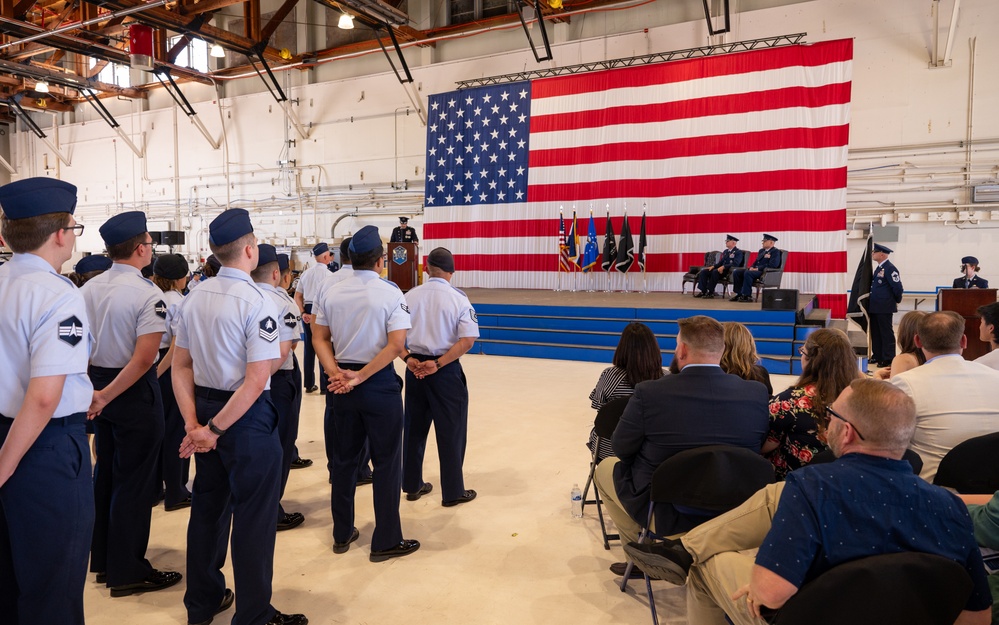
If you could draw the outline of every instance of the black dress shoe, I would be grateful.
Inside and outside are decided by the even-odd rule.
[[[106,572],[97,572],[95,582],[101,584],[106,584],[107,580],[107,576]]]
[[[753,299],[751,297],[747,296],[740,296],[740,297],[739,301],[743,303],[753,303]]]
[[[612,573],[618,576],[623,576],[627,568],[627,562],[618,562],[612,564],[609,568]],[[628,579],[644,579],[644,572],[637,566],[633,566]]]
[[[406,498],[409,501],[416,501],[420,499],[423,495],[428,494],[433,491],[433,485],[428,482],[424,482],[420,489],[414,493],[407,493]]]
[[[111,587],[110,596],[115,597],[129,596],[133,594],[156,591],[164,589],[176,584],[184,577],[179,572],[163,571],[154,570],[144,581],[136,583],[115,586]]]
[[[313,465],[313,461],[310,459],[299,458],[294,459],[290,464],[290,469],[301,469],[309,467]]]
[[[373,477],[370,473],[366,475],[361,475],[357,478],[356,485],[367,485],[373,483]]]
[[[318,390],[318,386],[313,385],[305,389],[306,394],[307,393],[312,393]]]
[[[358,540],[359,536],[359,532],[356,526],[353,530],[352,534],[347,541],[342,543],[334,542],[332,549],[334,553],[339,554],[346,553],[349,549],[350,544]]]
[[[420,543],[416,540],[404,540],[393,547],[385,550],[375,551],[371,551],[369,558],[370,562],[381,562],[392,558],[405,556],[415,552],[420,548]]]
[[[230,589],[226,588],[223,598],[218,609],[207,620],[196,623],[189,622],[189,625],[209,625],[213,622],[214,616],[224,612],[232,606],[234,602],[234,592]]]
[[[694,298],[700,298],[705,297],[705,294],[702,292],[695,292],[693,295]]]
[[[461,504],[466,503],[475,499],[477,495],[476,491],[472,490],[465,490],[463,495],[456,499],[442,502],[442,506],[447,507],[452,507]]]
[[[191,506],[192,500],[190,496],[182,500],[175,504],[165,505],[165,509],[167,512],[179,510],[184,508],[188,508]]]
[[[705,299],[713,299],[717,297],[714,292],[708,292],[710,293],[706,293],[704,296]]]
[[[276,611],[274,616],[265,625],[307,625],[309,621],[303,614],[283,614]]]
[[[277,524],[276,531],[283,531],[292,529],[301,525],[304,523],[305,519],[304,515],[299,512],[293,512],[291,513],[286,513],[283,518],[278,521]]]
[[[731,302],[736,302],[740,301],[741,295],[736,295],[728,299]]]

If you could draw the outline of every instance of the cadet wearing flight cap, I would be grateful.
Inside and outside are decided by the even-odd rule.
[[[953,280],[953,288],[988,288],[988,281],[976,274],[980,270],[978,258],[971,256],[966,256],[961,259],[962,264],[961,269],[963,276]]]
[[[902,300],[903,288],[898,270],[887,258],[894,251],[881,244],[874,244],[872,258],[877,264],[873,272],[871,289],[867,307],[870,319],[871,357],[871,364],[879,364],[883,366],[889,366],[896,353],[896,342],[892,323],[893,315],[897,310],[897,304]]]
[[[778,269],[781,265],[781,251],[773,246],[779,240],[771,234],[764,234],[762,246],[750,268],[737,268],[733,270],[733,290],[735,294],[729,301],[749,302],[753,301],[751,296],[753,283],[768,269]]]
[[[107,257],[103,255],[89,255],[78,261],[72,273],[67,276],[77,287],[82,287],[86,282],[107,270],[113,265],[112,261]]]
[[[320,362],[320,386],[316,387],[315,372],[315,364],[316,356],[312,346],[312,330],[311,325],[313,316],[312,311],[316,296],[325,281],[331,274],[327,265],[331,256],[327,242],[322,242],[313,247],[313,255],[316,262],[300,276],[295,295],[295,301],[303,312],[302,318],[304,323],[305,339],[303,358],[304,378],[304,385],[307,392],[313,392],[318,389],[323,393],[327,392],[328,380]]]
[[[399,219],[400,225],[394,228],[391,234],[390,242],[394,243],[403,242],[419,242],[419,239],[414,228],[408,226],[408,217],[400,216]]]
[[[108,271],[90,280],[81,289],[91,323],[95,344],[91,358],[90,376],[96,390],[88,413],[94,420],[97,459],[94,475],[96,516],[90,569],[111,588],[111,597],[160,590],[181,581],[180,573],[155,570],[145,557],[149,539],[151,508],[160,491],[159,457],[164,431],[162,402],[154,365],[166,325],[167,308],[161,290],[140,274],[152,259],[152,239],[147,231],[145,214],[137,210],[114,215],[99,228],[113,265]]]
[[[83,230],[72,217],[76,204],[76,186],[50,178],[29,178],[0,187],[0,205],[3,211],[0,234],[15,254],[0,269],[0,298],[4,312],[0,317],[0,363],[5,373],[0,378],[0,512],[0,597],[0,613],[5,624],[56,623],[63,625],[84,624],[83,597],[94,517],[90,455],[83,423],[94,391],[87,374],[90,329],[85,305],[79,291],[58,272],[72,255],[76,238]]]
[[[446,248],[435,248],[427,257],[429,280],[409,291],[405,297],[412,319],[412,328],[408,334],[408,353],[402,358],[407,364],[406,383],[403,490],[407,492],[407,499],[412,501],[431,491],[433,486],[423,481],[422,468],[428,434],[432,423],[435,429],[440,467],[442,503],[446,508],[475,499],[476,491],[465,489],[462,470],[467,438],[468,392],[466,380],[459,359],[471,348],[479,334],[476,314],[466,295],[449,284],[455,269],[453,255]]]
[[[406,332],[411,326],[409,312],[402,292],[394,285],[379,278],[384,265],[384,249],[376,227],[366,226],[353,235],[349,248],[355,275],[331,287],[316,311],[314,339],[317,354],[331,375],[335,432],[332,480],[333,551],[341,554],[359,537],[354,522],[354,497],[359,459],[367,436],[373,467],[373,491],[376,526],[372,535],[370,560],[375,562],[416,552],[419,541],[403,539],[399,513],[401,482],[403,411],[401,392],[403,382],[395,373],[391,362],[405,351]]]
[[[298,431],[298,422],[302,398],[301,378],[296,375],[293,350],[302,333],[299,310],[297,305],[279,285],[281,278],[281,270],[275,246],[261,243],[258,247],[259,257],[257,266],[251,274],[256,285],[268,295],[278,309],[281,356],[281,366],[271,377],[271,397],[278,416],[278,431],[282,449],[281,476],[276,525],[278,531],[289,530],[302,524],[306,518],[299,512],[286,513],[279,501],[284,494],[292,461],[295,457],[295,441]]]
[[[187,550],[188,582],[184,600],[189,623],[207,623],[234,602],[234,592],[226,588],[222,571],[231,524],[232,561],[237,598],[233,625],[303,625],[309,621],[302,615],[281,615],[271,605],[276,511],[280,484],[281,449],[277,431],[277,417],[268,391],[271,375],[280,364],[280,319],[274,302],[252,280],[249,274],[257,265],[259,254],[249,215],[244,209],[229,209],[211,221],[209,245],[222,264],[218,275],[187,295],[177,326],[173,372],[175,394],[188,430],[179,453],[186,458],[197,452]]]
[[[738,238],[727,234],[726,241],[726,250],[722,252],[720,259],[713,266],[701,270],[697,276],[697,287],[700,293],[693,296],[696,297],[715,298],[714,290],[720,278],[743,265],[744,252],[737,248]]]

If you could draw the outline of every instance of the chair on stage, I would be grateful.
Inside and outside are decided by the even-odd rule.
[[[881,625],[885,623],[904,623],[908,625],[952,625],[962,611],[973,589],[972,580],[962,565],[945,557],[925,553],[905,552],[866,557],[835,566],[806,584],[774,614],[767,615],[767,620],[774,625],[794,625],[805,623],[812,625]]]
[[[650,490],[650,502],[647,519],[637,542],[642,543],[651,538],[660,538],[663,534],[655,534],[648,529],[652,524],[657,504],[671,504],[675,510],[690,520],[682,534],[698,525],[738,506],[763,487],[776,481],[773,465],[756,451],[728,445],[710,445],[680,452],[660,464],[653,475]],[[645,580],[647,593],[653,624],[659,625],[650,578],[646,573]],[[623,593],[627,588],[634,562],[629,560],[620,588]]]
[[[753,286],[755,289],[754,301],[759,301],[761,290],[772,288],[780,288],[782,277],[786,266],[788,254],[787,250],[779,250],[781,254],[781,258],[780,267],[776,269],[765,269],[762,275],[754,281]]]
[[[733,266],[731,270],[728,271],[719,277],[718,284],[722,285],[723,289],[721,296],[723,298],[727,295],[732,283],[732,275],[735,269],[743,268],[744,269],[748,266],[749,252],[743,252],[742,261],[738,266]]]
[[[622,397],[610,401],[598,410],[594,423],[594,429],[596,436],[592,453],[588,477],[582,495],[584,509],[586,504],[595,504],[600,524],[604,548],[609,551],[609,540],[619,540],[619,534],[607,534],[605,519],[603,514],[602,503],[599,491],[594,484],[594,499],[590,500],[585,499],[593,481],[594,473],[598,463],[597,457],[601,442],[610,440],[630,397]]]
[[[934,484],[952,488],[963,494],[991,494],[999,490],[999,433],[993,433],[969,439],[957,445],[943,457],[933,480]]]
[[[693,284],[692,293],[696,292],[696,284],[698,275],[701,270],[712,266],[720,260],[721,252],[716,250],[705,253],[703,266],[689,266],[689,271],[682,277],[681,294],[685,293],[685,286],[688,282]]]

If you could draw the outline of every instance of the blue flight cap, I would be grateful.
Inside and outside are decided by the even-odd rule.
[[[113,216],[104,223],[99,229],[100,234],[106,245],[111,246],[122,243],[136,236],[147,232],[146,214],[141,211],[127,211]]]
[[[764,233],[763,238],[764,241],[768,241],[777,242],[778,240],[777,238],[770,234],[765,234]]]
[[[883,245],[875,243],[873,247],[873,251],[882,253],[889,254],[893,253],[893,250]]]
[[[74,269],[75,272],[80,275],[95,271],[105,271],[111,268],[113,262],[107,256],[101,255],[89,255],[78,261]]]
[[[726,242],[729,241],[739,242],[739,239],[731,235],[727,235],[726,238]]]
[[[360,229],[351,239],[349,246],[349,250],[357,255],[377,249],[381,244],[381,239],[377,227],[369,225]]]
[[[177,280],[187,277],[189,270],[189,263],[181,254],[167,254],[162,256],[157,257],[153,267],[153,273],[169,280]]]
[[[210,243],[219,246],[225,245],[253,232],[252,224],[247,210],[237,208],[224,211],[211,222],[209,227]]]
[[[966,256],[961,259],[962,264],[973,265],[977,266],[979,264],[979,260],[975,257],[971,256]]]
[[[257,267],[260,267],[269,263],[273,263],[278,262],[278,259],[275,246],[268,244],[259,244],[258,247],[259,255]]]
[[[321,242],[313,247],[313,255],[317,257],[329,251],[329,247],[327,243]]]
[[[74,213],[77,202],[77,187],[69,183],[57,179],[44,177],[34,177],[13,182],[0,187],[0,205],[6,218],[13,220],[61,212]]]
[[[288,254],[282,254],[277,254],[277,260],[279,267],[279,271],[283,272],[287,271],[290,265],[290,259]]]

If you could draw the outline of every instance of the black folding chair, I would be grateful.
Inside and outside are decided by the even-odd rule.
[[[602,533],[604,549],[609,550],[609,540],[619,540],[619,534],[607,534],[601,499],[598,489],[594,486],[594,499],[590,500],[586,499],[588,491],[592,483],[595,470],[599,462],[597,457],[601,441],[610,440],[630,397],[622,397],[610,401],[598,410],[594,423],[594,428],[596,436],[592,452],[589,473],[583,492],[583,508],[588,503],[596,505]]]
[[[652,524],[657,504],[669,504],[681,508],[688,518],[694,515],[702,517],[694,526],[739,506],[760,489],[776,481],[773,464],[757,452],[728,445],[710,445],[680,452],[659,465],[652,477],[647,521],[641,532],[638,543],[643,543],[648,537],[661,537],[667,530],[658,527],[656,536],[648,529]],[[653,624],[659,625],[650,577],[645,573],[646,587]],[[634,562],[629,560],[621,585],[622,593],[626,590]]]
[[[963,494],[992,494],[999,489],[999,433],[993,433],[969,439],[957,445],[946,454],[940,463],[933,481],[934,484],[952,488]]]
[[[696,286],[697,277],[700,271],[710,267],[717,263],[720,257],[720,252],[716,250],[705,253],[703,266],[689,266],[689,271],[682,277],[681,294],[685,293],[685,284],[692,283]],[[692,289],[692,293],[696,291],[696,289]]]

